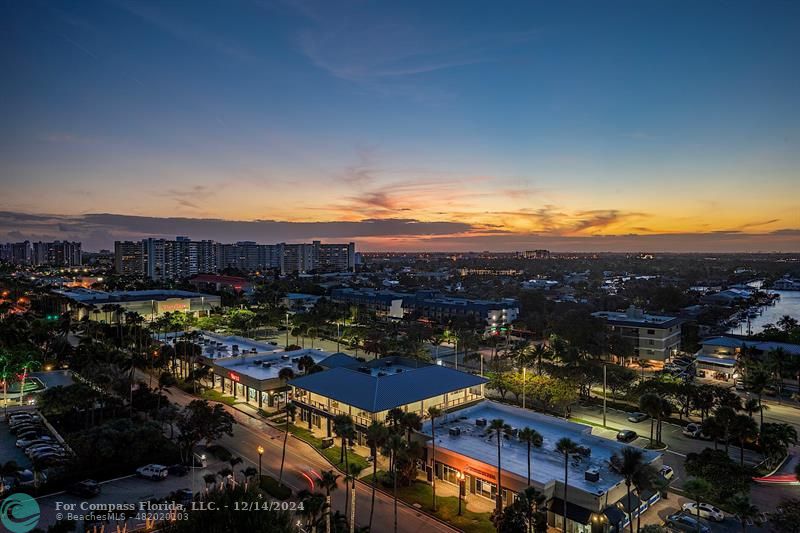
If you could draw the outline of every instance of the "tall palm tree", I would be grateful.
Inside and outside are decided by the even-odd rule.
[[[349,415],[341,414],[333,417],[333,431],[337,436],[341,438],[341,456],[340,463],[344,464],[346,480],[349,479],[350,473],[349,463],[347,451],[348,443],[355,435],[355,425],[353,419]],[[346,516],[349,505],[349,500],[346,500],[345,511]],[[347,480],[344,486],[348,487]]]
[[[564,456],[564,480],[563,503],[563,521],[564,531],[567,531],[567,506],[568,484],[568,476],[569,456],[577,450],[578,446],[575,442],[568,438],[565,437],[558,440],[556,444],[556,450]]]
[[[533,487],[529,486],[519,493],[517,501],[524,508],[525,512],[528,533],[531,533],[534,523],[534,515],[537,514],[546,501],[546,496]],[[546,532],[546,517],[543,517],[542,523]],[[539,529],[537,526],[537,532]]]
[[[497,446],[497,479],[496,502],[496,515],[498,518],[498,527],[500,523],[499,518],[502,512],[502,492],[501,469],[501,446],[502,436],[510,431],[510,426],[505,423],[503,419],[494,419],[490,421],[487,431],[488,434],[492,435],[496,438]]]
[[[631,533],[633,533],[632,508],[631,501],[632,487],[635,479],[643,465],[643,451],[632,447],[626,447],[622,450],[621,455],[613,455],[611,458],[611,463],[616,471],[623,477],[627,491],[627,511]]]
[[[541,448],[543,442],[543,438],[541,434],[533,428],[525,427],[519,431],[519,439],[527,444],[527,485],[531,487],[531,447]]]
[[[436,445],[435,426],[436,420],[442,413],[441,409],[432,406],[428,408],[427,413],[430,418],[431,422],[432,450],[432,506],[433,512],[436,512]]]
[[[22,371],[20,393],[20,405],[24,405],[24,401],[25,383],[29,373],[33,369],[40,367],[41,363],[35,359],[31,353],[24,353],[21,357],[17,368]]]
[[[739,444],[740,450],[740,465],[744,467],[744,447],[745,443],[755,440],[758,436],[758,429],[755,422],[750,416],[743,414],[737,414],[734,418],[731,427],[731,435],[736,439]]]
[[[331,501],[331,492],[338,488],[338,481],[339,475],[332,470],[326,470],[328,471],[323,471],[319,483],[320,488],[325,490],[326,502],[326,533],[331,533],[331,514],[332,510]]]
[[[695,501],[696,505],[697,515],[698,531],[700,531],[700,505],[702,501],[704,501],[711,489],[710,483],[705,479],[697,477],[693,477],[686,480],[683,489],[687,496],[691,499]]]
[[[746,494],[738,494],[728,499],[728,506],[732,512],[740,522],[742,533],[746,533],[746,525],[749,520],[757,516],[759,512],[758,508],[752,504],[749,498]]]
[[[397,522],[397,470],[397,456],[402,453],[407,448],[407,444],[403,438],[398,434],[394,432],[390,432],[388,437],[386,440],[384,447],[389,453],[390,457],[391,471],[393,479],[393,488],[394,522],[393,532],[397,533],[398,529]]]
[[[388,436],[388,429],[384,424],[378,421],[374,421],[367,427],[366,434],[366,442],[370,449],[373,459],[372,489],[370,515],[369,528],[372,529],[372,520],[374,512],[375,495],[377,480],[377,460],[378,450],[383,447]]]
[[[532,361],[535,362],[536,370],[537,374],[540,375],[542,374],[542,366],[543,360],[550,359],[551,353],[549,347],[543,343],[533,346],[530,354]]]
[[[4,414],[7,415],[8,403],[8,387],[12,378],[16,376],[13,365],[14,363],[11,354],[5,353],[0,353],[0,379],[3,383]]]
[[[285,432],[282,452],[282,456],[279,477],[279,485],[282,484],[282,476],[284,468],[286,449],[289,431],[289,411],[288,388],[285,393],[286,395],[285,407],[286,413]],[[294,372],[291,368],[287,367],[280,370],[278,376],[286,388],[288,381],[294,378]]]
[[[641,396],[639,400],[639,406],[641,411],[650,416],[650,446],[653,447],[654,431],[654,423],[661,409],[661,397],[654,393],[646,393]]]

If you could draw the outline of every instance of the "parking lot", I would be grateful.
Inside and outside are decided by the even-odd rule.
[[[101,492],[98,496],[88,499],[72,495],[65,492],[59,492],[37,498],[41,510],[40,521],[38,527],[45,529],[56,522],[61,514],[62,518],[66,516],[65,508],[72,505],[76,505],[75,514],[82,513],[79,506],[83,502],[88,502],[92,504],[120,504],[127,503],[136,504],[154,499],[161,499],[178,490],[187,489],[197,492],[204,490],[205,486],[203,476],[207,474],[214,474],[228,464],[217,461],[202,468],[195,468],[184,476],[169,476],[161,481],[153,481],[137,477],[133,475],[111,480],[101,483]],[[143,524],[144,520],[134,517],[128,521],[128,529]]]

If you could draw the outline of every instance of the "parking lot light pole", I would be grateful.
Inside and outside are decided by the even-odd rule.
[[[262,472],[262,457],[265,450],[264,450],[263,446],[259,445],[257,448],[257,450],[259,461],[258,469],[259,479],[259,485],[260,487]]]

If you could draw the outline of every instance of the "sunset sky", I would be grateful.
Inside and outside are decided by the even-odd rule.
[[[359,2],[272,0],[133,2],[118,0],[64,2],[0,1],[0,240],[81,239],[88,250],[111,247],[114,239],[183,235],[226,241],[355,240],[361,250],[515,250],[541,248],[564,251],[799,251],[800,244],[800,1],[769,1]]]

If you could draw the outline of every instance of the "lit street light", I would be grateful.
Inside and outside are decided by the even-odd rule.
[[[257,448],[257,451],[259,459],[259,465],[258,469],[259,479],[259,484],[261,483],[262,467],[262,456],[265,450],[264,450],[263,446],[259,445]]]

